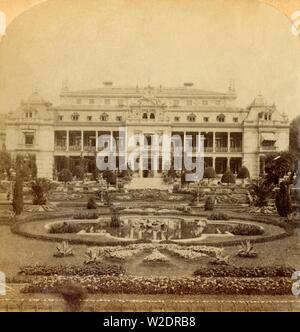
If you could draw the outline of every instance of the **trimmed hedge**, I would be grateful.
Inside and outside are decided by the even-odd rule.
[[[63,221],[63,222],[50,225],[48,232],[52,234],[58,234],[73,233],[77,233],[82,229],[81,225],[74,222],[67,222]]]
[[[125,270],[122,266],[118,265],[114,265],[101,263],[96,263],[94,264],[90,264],[86,266],[72,265],[57,265],[53,266],[40,264],[41,265],[27,265],[20,268],[19,273],[20,274],[28,276],[49,276],[53,275],[74,276],[85,276],[92,275],[96,276],[109,275],[118,275],[125,274]]]
[[[208,278],[198,277],[179,277],[175,278],[161,277],[140,277],[121,275],[123,276],[104,276],[100,277],[86,276],[84,278],[76,276],[69,277],[63,276],[39,277],[26,286],[21,291],[24,293],[56,293],[59,286],[71,280],[83,286],[90,293],[118,294],[167,294],[186,295],[209,294],[254,295],[290,295],[293,282],[291,278],[271,278],[267,277],[259,278],[236,278],[228,277],[216,278],[212,277]]]
[[[221,266],[209,267],[204,266],[193,272],[194,276],[205,277],[242,277],[246,278],[246,277],[250,278],[267,277],[291,277],[295,269],[291,267],[279,266],[243,267],[228,266],[224,266],[220,267]]]

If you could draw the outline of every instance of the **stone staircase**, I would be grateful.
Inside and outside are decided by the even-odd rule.
[[[128,187],[128,189],[154,189],[167,190],[169,186],[163,183],[163,179],[159,177],[147,178],[139,177],[135,177],[137,178],[133,178]]]

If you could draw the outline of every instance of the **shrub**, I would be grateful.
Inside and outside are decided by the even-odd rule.
[[[73,219],[98,219],[99,216],[98,213],[94,212],[90,213],[91,212],[79,212],[73,215]]]
[[[82,166],[78,165],[76,166],[75,166],[72,173],[73,173],[73,177],[74,176],[78,179],[83,180],[84,178],[84,168]]]
[[[214,213],[210,214],[212,215],[207,216],[207,219],[212,220],[228,220],[231,218],[225,213],[221,212],[218,212]]]
[[[241,179],[245,179],[250,177],[250,174],[248,168],[246,166],[242,166],[239,171],[237,175],[237,178]]]
[[[290,277],[263,277],[257,278],[237,277],[175,277],[171,278],[165,277],[138,277],[122,275],[123,276],[107,276],[97,277],[91,276],[81,277],[73,276],[72,280],[81,284],[89,293],[124,294],[184,294],[188,295],[209,294],[261,295],[290,295],[293,281]],[[43,292],[56,293],[57,287],[65,282],[70,280],[70,277],[62,277],[58,279],[56,275],[47,277],[39,277],[24,288],[21,292],[34,293],[39,293]],[[220,269],[224,269],[223,265]]]
[[[248,267],[226,266],[215,266],[211,267],[203,266],[194,272],[194,276],[205,277],[245,277],[249,278],[272,277],[285,277],[289,278],[295,270],[294,268],[283,266],[260,266]]]
[[[222,183],[227,183],[228,185],[231,184],[235,184],[236,181],[235,178],[234,174],[229,170],[225,172],[222,177],[221,180]]]
[[[207,167],[207,169],[206,167],[204,171],[203,178],[209,179],[208,180],[216,178],[216,173],[214,168],[212,167]]]
[[[263,207],[268,205],[268,201],[272,194],[273,193],[274,185],[270,184],[263,179],[258,179],[260,180],[254,180],[251,182],[250,189],[250,194],[253,201],[252,204],[257,207]]]
[[[92,275],[96,276],[109,275],[118,275],[125,274],[125,269],[120,265],[110,264],[98,263],[96,264],[92,264],[81,266],[83,265],[46,265],[42,264],[36,265],[27,265],[20,268],[19,274],[30,276],[49,276],[53,275],[70,276],[76,275],[79,276],[85,276]]]
[[[257,257],[258,254],[257,253],[254,249],[254,247],[249,240],[244,243],[242,242],[240,246],[238,251],[237,256],[245,258],[253,258]]]
[[[57,248],[57,252],[52,256],[57,257],[67,257],[74,256],[73,249],[74,248],[70,247],[67,241],[63,241],[62,243],[57,245],[56,250]]]
[[[115,228],[120,227],[120,216],[118,212],[117,211],[113,211],[111,218],[110,227],[114,227]]]
[[[103,178],[105,179],[107,183],[111,185],[115,185],[116,183],[116,177],[115,173],[109,170],[103,172]]]
[[[58,177],[58,181],[60,181],[66,183],[72,181],[72,174],[70,170],[66,168],[60,171],[62,172],[59,172]]]
[[[31,193],[33,197],[32,201],[33,205],[45,205],[47,202],[47,195],[49,191],[53,188],[53,184],[48,179],[42,178],[38,178],[30,183],[31,187]]]
[[[291,199],[288,186],[283,180],[280,184],[279,189],[276,193],[275,198],[275,203],[278,214],[282,217],[287,217],[292,211],[292,206]]]
[[[260,227],[260,226],[248,224],[239,224],[235,226],[234,226],[232,230],[230,232],[235,235],[262,235],[264,232],[263,228]]]
[[[13,197],[12,204],[13,210],[16,215],[20,215],[22,213],[23,209],[24,202],[23,201],[23,179],[19,174],[16,179],[13,191]]]
[[[215,203],[215,199],[214,196],[208,196],[205,201],[204,210],[208,211],[212,211],[214,208]]]
[[[85,288],[79,283],[75,283],[71,281],[67,281],[62,284],[57,286],[56,293],[60,294],[63,298],[65,300],[67,307],[67,311],[76,312],[80,311],[82,306],[82,301],[84,301],[85,300],[87,296],[87,292]]]
[[[87,203],[87,209],[97,209],[97,206],[96,201],[94,196],[90,196]]]
[[[81,229],[80,225],[74,222],[59,222],[61,223],[56,223],[51,225],[48,231],[48,232],[53,234],[66,233],[78,233]]]

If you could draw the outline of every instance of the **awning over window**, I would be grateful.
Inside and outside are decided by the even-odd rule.
[[[276,137],[275,137],[274,133],[262,133],[261,135],[261,139],[262,143],[264,141],[271,141],[275,142],[276,141]]]

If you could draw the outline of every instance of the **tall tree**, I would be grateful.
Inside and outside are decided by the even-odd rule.
[[[290,135],[289,150],[295,154],[295,153],[299,155],[300,155],[300,116],[298,116],[291,122],[290,127]]]
[[[266,180],[268,183],[279,184],[279,179],[286,175],[290,172],[294,172],[295,168],[295,165],[296,157],[293,153],[285,151],[274,154],[270,154],[266,156],[265,163]]]
[[[13,193],[13,198],[12,202],[13,210],[14,211],[16,215],[20,215],[22,213],[23,209],[23,204],[24,206],[23,199],[23,179],[21,174],[17,174],[16,179],[14,186]]]
[[[6,173],[6,174],[9,180],[11,176],[11,175],[10,171],[12,167],[12,162],[10,153],[4,150],[1,150],[0,153],[0,172],[1,174]]]

